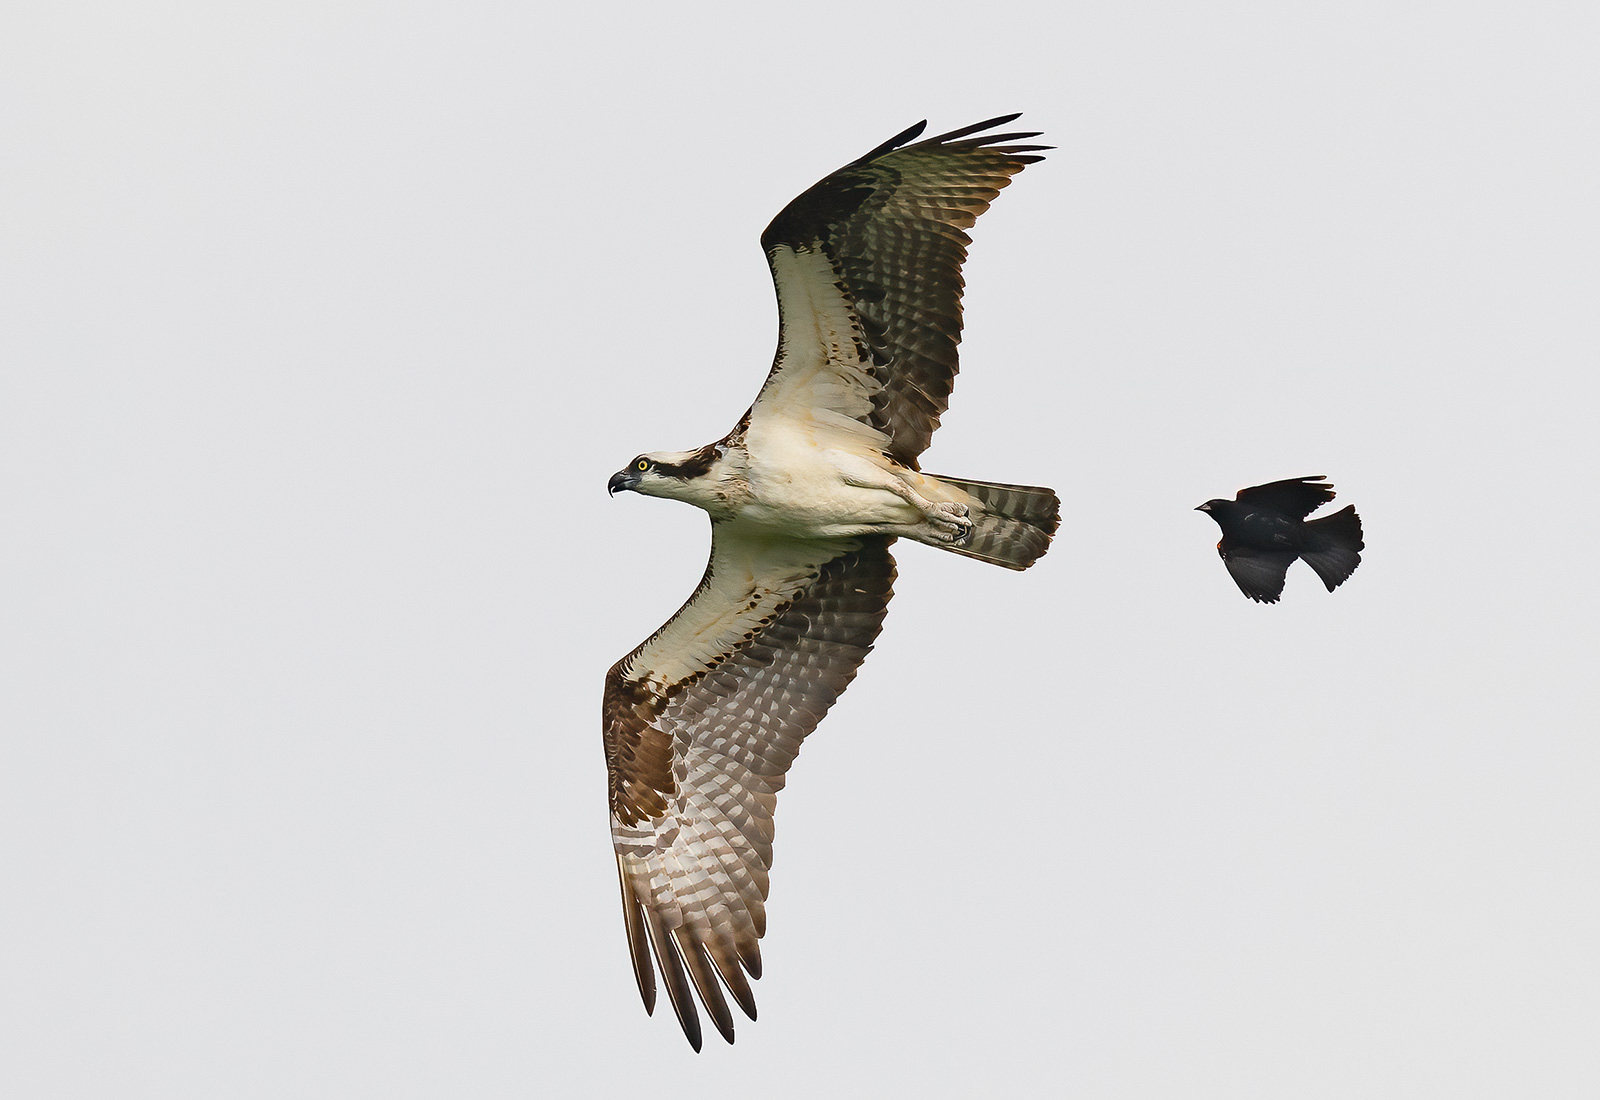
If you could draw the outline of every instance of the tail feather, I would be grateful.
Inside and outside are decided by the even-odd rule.
[[[1364,549],[1363,534],[1360,519],[1352,505],[1323,518],[1309,521],[1305,524],[1307,543],[1299,556],[1314,569],[1330,592],[1348,578],[1360,563],[1360,551]]]
[[[963,544],[944,547],[953,552],[1017,570],[1027,569],[1045,553],[1059,524],[1060,500],[1050,488],[984,482],[936,475],[938,481],[963,491],[974,502],[968,518],[974,523],[972,533]]]

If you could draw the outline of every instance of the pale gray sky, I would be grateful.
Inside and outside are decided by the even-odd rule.
[[[1600,286],[1599,15],[1579,3],[668,5],[646,12],[532,4],[16,4],[0,17],[0,1094],[19,1097],[347,1097],[1068,1095],[1081,1099],[1593,1096],[1600,1003],[1595,451]],[[776,311],[756,236],[784,201],[920,117],[937,132],[1015,109],[1057,149],[1005,193],[974,231],[963,376],[925,464],[941,473],[1056,486],[1067,506],[1052,554],[1022,576],[909,544],[881,645],[801,756],[781,801],[759,1020],[693,1057],[665,1005],[646,1020],[629,969],[606,824],[598,713],[603,670],[678,607],[704,568],[707,521],[687,506],[604,493],[606,477],[640,450],[691,447],[721,436],[746,407],[772,356]],[[1325,472],[1366,520],[1366,562],[1335,595],[1296,565],[1280,606],[1249,604],[1225,574],[1198,502],[1258,481]]]

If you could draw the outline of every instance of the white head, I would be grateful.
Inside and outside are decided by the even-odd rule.
[[[704,507],[714,495],[709,477],[721,454],[722,449],[715,444],[690,451],[651,452],[640,455],[609,479],[607,492],[632,491],[646,495],[685,501]]]

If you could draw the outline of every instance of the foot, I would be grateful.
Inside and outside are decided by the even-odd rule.
[[[969,518],[969,508],[966,504],[940,502],[932,504],[928,512],[927,521],[937,539],[955,545],[960,545],[969,539],[973,526]]]

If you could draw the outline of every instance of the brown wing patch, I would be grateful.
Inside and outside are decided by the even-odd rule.
[[[611,811],[618,819],[629,825],[664,814],[674,790],[671,740],[653,725],[666,699],[642,682],[630,681],[624,675],[621,661],[607,673],[602,715]]]
[[[674,770],[675,753],[672,735],[659,722],[666,708],[731,656],[722,652],[709,657],[704,668],[679,681],[665,685],[630,678],[629,671],[642,650],[661,635],[660,631],[635,651],[612,666],[607,675],[602,708],[602,717],[611,809],[617,819],[628,826],[665,815],[676,789]],[[750,644],[772,619],[771,614],[753,619],[738,640],[741,648]],[[740,609],[745,612],[759,612],[759,598],[753,595]],[[696,595],[709,586],[704,580]]]

